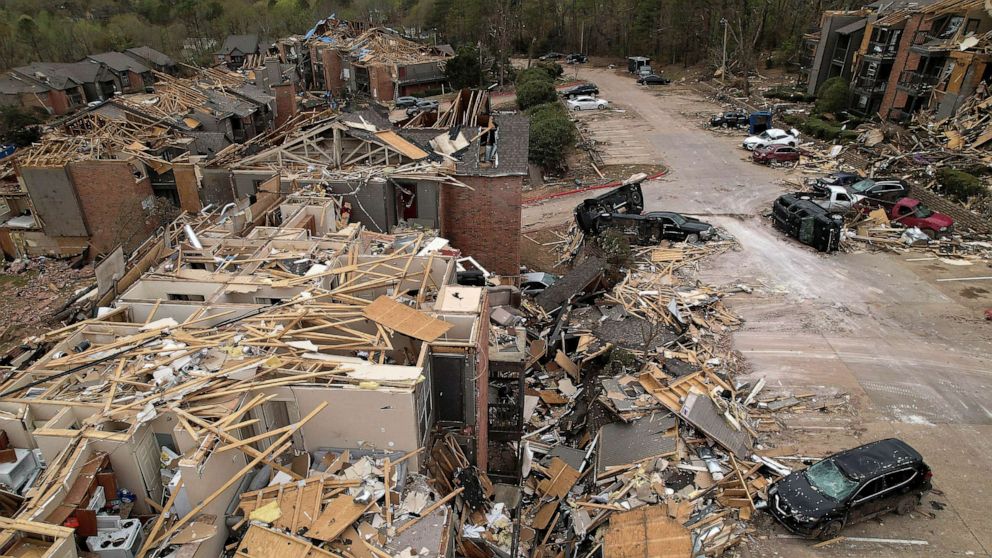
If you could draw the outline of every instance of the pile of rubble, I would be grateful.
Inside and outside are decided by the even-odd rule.
[[[0,273],[0,297],[4,302],[0,313],[0,317],[5,325],[0,337],[0,343],[37,332],[69,317],[71,304],[95,293],[92,288],[96,285],[92,268],[88,266],[76,270],[69,261],[40,257],[29,259],[25,258],[6,263]]]
[[[600,549],[606,557],[649,556],[716,556],[743,540],[749,532],[748,522],[762,505],[769,484],[790,469],[760,454],[767,442],[761,439],[771,411],[792,405],[756,400],[764,382],[751,385],[736,379],[743,366],[740,357],[725,350],[727,334],[741,322],[722,302],[728,294],[694,280],[690,269],[698,260],[734,248],[732,239],[701,244],[667,243],[634,251],[634,262],[615,285],[606,285],[607,263],[593,256],[583,260],[554,285],[523,306],[532,314],[526,325],[531,340],[524,410],[527,433],[522,437],[523,473],[519,551],[528,555],[555,556],[561,552],[588,557]],[[742,285],[733,292],[750,292]]]

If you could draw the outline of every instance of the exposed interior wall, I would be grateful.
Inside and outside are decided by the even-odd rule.
[[[228,451],[223,453],[211,453],[201,465],[184,459],[179,462],[179,471],[183,480],[183,489],[191,506],[203,502],[228,481],[235,477],[239,471],[248,464],[243,452],[237,451]],[[215,524],[218,528],[218,535],[202,543],[196,551],[195,557],[215,557],[221,554],[226,538],[227,530],[225,522],[225,513],[237,492],[241,482],[235,482],[204,507],[201,513],[216,516]]]
[[[19,166],[18,171],[35,209],[36,219],[41,223],[46,235],[58,237],[84,237],[89,235],[81,204],[68,171],[63,167],[43,167]]]
[[[396,203],[394,189],[391,184],[383,180],[371,179],[364,183],[356,182],[328,182],[330,193],[342,195],[342,200],[351,204],[351,221],[361,223],[372,232],[388,233],[396,223]]]
[[[294,401],[299,416],[305,416],[312,411],[321,403],[326,401],[329,405],[301,429],[303,442],[306,450],[311,451],[323,447],[341,447],[346,448],[363,447],[408,452],[421,447],[414,394],[412,390],[384,388],[371,389],[307,386],[293,386],[267,390],[263,393],[276,395],[275,401]]]
[[[214,204],[221,206],[234,201],[235,200],[232,179],[229,169],[205,167],[207,168],[201,168],[201,188],[200,193],[201,203],[205,205]]]

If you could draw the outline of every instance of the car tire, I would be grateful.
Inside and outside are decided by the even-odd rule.
[[[788,145],[790,147],[796,147],[796,143],[794,142],[789,142]]]
[[[919,504],[919,497],[914,495],[907,495],[898,501],[895,511],[898,515],[907,515],[913,512]]]
[[[826,524],[817,534],[817,539],[824,541],[833,539],[838,537],[843,527],[843,523],[839,520],[834,520]]]
[[[606,105],[604,104],[599,104],[598,106],[597,104],[597,109],[600,110],[604,110],[606,109]]]
[[[571,110],[576,111],[580,111],[582,107],[576,106]]]
[[[929,229],[921,229],[921,231],[925,234],[932,240],[936,239],[937,234],[935,230]]]
[[[699,242],[699,235],[694,233],[695,234],[690,234],[686,236],[685,242],[687,243],[694,244]]]

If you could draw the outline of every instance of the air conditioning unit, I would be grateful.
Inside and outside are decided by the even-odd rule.
[[[0,484],[6,485],[11,491],[19,491],[26,482],[39,467],[38,463],[33,452],[31,450],[15,448],[16,461],[8,463],[0,463]]]
[[[86,542],[88,549],[102,558],[136,558],[143,542],[143,533],[140,521],[136,519],[129,519],[123,520],[116,516],[111,520],[100,521],[102,516],[98,516],[98,535],[87,537]]]

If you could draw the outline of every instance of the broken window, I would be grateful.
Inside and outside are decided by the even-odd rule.
[[[205,301],[205,297],[202,295],[188,294],[184,294],[168,293],[166,298],[170,301],[188,301],[201,302]]]

